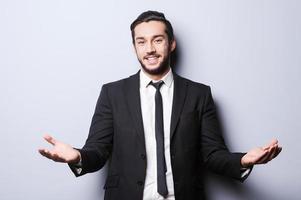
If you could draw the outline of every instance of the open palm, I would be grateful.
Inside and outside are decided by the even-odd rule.
[[[269,143],[269,144],[263,147],[259,147],[252,149],[248,152],[242,158],[241,163],[243,167],[249,167],[256,164],[264,164],[268,162],[274,158],[281,152],[282,148],[278,146],[278,141],[274,139]]]
[[[55,139],[49,135],[45,135],[44,138],[46,141],[53,145],[53,148],[49,150],[44,148],[39,149],[40,154],[56,162],[71,163],[78,163],[80,160],[80,155],[79,151],[75,149],[71,146]]]

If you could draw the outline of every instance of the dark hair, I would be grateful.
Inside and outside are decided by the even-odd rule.
[[[139,15],[132,23],[130,27],[131,31],[133,45],[135,42],[135,34],[134,30],[137,25],[144,22],[155,21],[159,21],[164,23],[166,28],[165,27],[165,31],[168,37],[169,43],[170,43],[174,40],[173,29],[171,24],[165,17],[163,13],[156,11],[146,11]]]

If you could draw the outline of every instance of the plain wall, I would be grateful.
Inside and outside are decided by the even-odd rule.
[[[195,81],[211,85],[227,144],[232,151],[247,151],[251,148],[263,145],[276,137],[283,147],[283,151],[278,158],[264,166],[256,166],[247,180],[243,184],[211,174],[206,179],[208,200],[237,200],[246,199],[267,200],[300,199],[301,174],[300,170],[301,90],[301,12],[301,3],[297,0],[223,0],[205,1],[197,0],[175,1],[171,0],[161,1],[157,0],[147,1],[135,0],[129,1],[63,0],[0,0],[0,120],[1,124],[0,167],[0,199],[7,200],[31,199],[90,200],[102,199],[106,169],[76,179],[66,164],[59,164],[48,160],[39,155],[37,149],[41,147],[50,147],[41,137],[47,133],[76,147],[81,147],[87,137],[91,119],[102,84],[129,76],[140,68],[132,46],[129,25],[141,12],[149,9],[162,11],[173,24],[178,44],[176,70],[179,74]]]

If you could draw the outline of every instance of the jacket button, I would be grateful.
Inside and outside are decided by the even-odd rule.
[[[142,186],[143,185],[143,181],[137,181],[137,185]]]
[[[140,155],[143,160],[147,159],[146,158],[145,154],[142,154]]]
[[[171,155],[171,159],[174,159],[176,157],[173,155]]]

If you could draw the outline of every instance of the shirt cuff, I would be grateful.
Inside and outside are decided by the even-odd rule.
[[[248,177],[252,170],[252,166],[251,168],[241,168],[240,171],[241,174],[240,178],[244,180],[245,179]]]
[[[82,160],[80,157],[80,161],[78,163],[74,164],[70,164],[70,165],[74,170],[74,172],[78,175],[80,175],[82,171]]]

